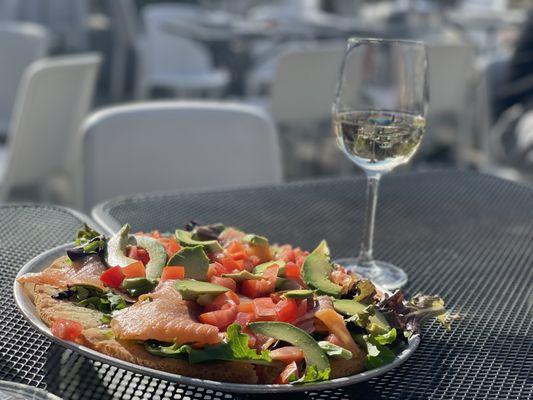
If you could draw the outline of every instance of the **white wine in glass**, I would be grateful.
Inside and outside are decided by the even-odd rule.
[[[407,275],[403,270],[389,263],[375,260],[373,256],[373,245],[374,227],[377,203],[378,186],[381,175],[389,172],[398,166],[407,163],[417,151],[425,132],[428,95],[426,73],[427,65],[425,44],[419,42],[392,40],[368,39],[349,39],[341,70],[333,112],[333,127],[339,148],[357,165],[366,172],[368,184],[368,201],[366,215],[366,228],[358,257],[341,259],[335,262],[373,281],[385,289],[393,289],[403,286],[407,281]]]

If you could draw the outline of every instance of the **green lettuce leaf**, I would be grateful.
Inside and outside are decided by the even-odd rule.
[[[241,332],[241,325],[234,323],[227,328],[227,341],[214,345],[208,345],[201,349],[195,349],[188,345],[177,345],[163,346],[148,342],[145,348],[152,354],[164,357],[182,357],[188,354],[188,359],[191,364],[215,360],[236,361],[242,361],[260,364],[267,364],[271,362],[268,350],[262,351],[259,355],[255,350],[248,347],[248,335]]]
[[[380,345],[384,345],[391,344],[396,340],[397,336],[397,332],[395,328],[393,328],[388,332],[386,333],[381,335],[373,336],[373,339]]]
[[[328,341],[319,341],[318,343],[319,347],[323,349],[326,353],[328,356],[342,358],[348,360],[352,358],[352,353],[348,350],[344,348],[334,344]]]
[[[310,383],[329,380],[330,375],[331,371],[331,368],[326,368],[325,370],[319,371],[315,365],[311,365],[306,368],[304,375],[301,378],[294,380],[289,379],[290,382],[296,384]]]

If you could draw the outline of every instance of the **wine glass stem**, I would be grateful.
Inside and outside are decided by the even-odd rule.
[[[374,260],[373,255],[373,249],[374,229],[378,195],[378,190],[381,174],[377,173],[367,173],[367,200],[365,220],[365,228],[364,235],[359,255],[359,262],[361,266],[373,267],[372,266]]]

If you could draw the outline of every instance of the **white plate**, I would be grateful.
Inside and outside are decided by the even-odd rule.
[[[392,363],[376,369],[347,377],[339,378],[323,382],[301,385],[257,385],[228,383],[187,377],[137,365],[100,353],[82,345],[69,341],[65,341],[53,336],[49,328],[40,318],[37,313],[34,305],[25,292],[21,284],[15,281],[14,286],[14,295],[16,304],[26,319],[39,331],[55,342],[62,346],[95,360],[137,373],[165,380],[187,385],[207,388],[223,392],[242,393],[261,393],[314,391],[337,388],[362,382],[381,375],[397,367],[413,354],[420,342],[420,337],[416,334],[410,339],[406,349],[401,352]],[[52,249],[41,254],[30,261],[19,271],[17,278],[26,273],[33,272],[38,272],[49,266],[53,260],[65,254],[65,250],[74,244],[67,244]]]

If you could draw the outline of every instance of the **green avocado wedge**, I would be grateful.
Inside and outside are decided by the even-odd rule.
[[[338,298],[341,294],[341,287],[330,280],[330,275],[333,270],[333,266],[329,259],[329,249],[325,241],[322,241],[319,245],[305,260],[301,271],[302,278],[306,285],[311,288],[316,290],[319,294],[323,294]]]
[[[108,240],[105,258],[107,264],[111,267],[117,266],[124,267],[136,261],[135,259],[130,258],[125,255],[126,249],[129,243],[129,233],[131,228],[129,224],[125,224],[119,231]]]
[[[222,246],[218,242],[217,240],[212,240],[202,241],[193,239],[191,232],[186,231],[177,229],[175,233],[176,238],[181,245],[185,247],[191,247],[202,246],[206,252],[215,253],[222,252],[223,250]]]
[[[184,280],[176,281],[175,285],[175,289],[181,294],[184,300],[196,300],[198,297],[206,295],[211,295],[215,296],[227,292],[229,289],[223,286],[207,282],[193,280],[191,279],[186,279]]]
[[[299,289],[295,290],[289,290],[285,292],[282,293],[282,296],[287,298],[302,299],[308,298],[313,296],[314,292],[313,290],[302,289]]]
[[[267,268],[272,266],[274,265],[278,265],[279,267],[278,276],[280,276],[284,277],[285,275],[285,262],[280,260],[275,260],[277,261],[269,261],[258,265],[254,267],[253,272],[255,274],[263,274]]]
[[[209,260],[202,245],[192,247],[185,247],[172,256],[166,266],[183,266],[185,270],[185,277],[198,280],[206,280],[209,266]]]
[[[315,366],[318,371],[324,371],[330,368],[330,364],[327,355],[320,347],[316,341],[307,333],[301,329],[290,324],[282,322],[274,322],[267,321],[263,322],[257,322],[249,323],[247,326],[253,333],[262,335],[287,342],[299,348],[303,351],[306,362],[308,368]]]
[[[134,236],[137,246],[141,247],[147,251],[150,259],[146,266],[146,279],[156,279],[160,277],[164,268],[166,264],[167,258],[167,254],[165,249],[161,242],[156,239],[150,237],[144,236]]]
[[[364,311],[368,306],[355,300],[345,299],[339,300],[333,300],[333,306],[336,311],[344,315],[351,317],[360,313]],[[383,314],[377,310],[375,310],[373,315],[369,317],[370,323],[374,325],[376,329],[379,333],[385,333],[391,330],[391,328],[388,322]]]
[[[150,259],[146,266],[146,277],[149,279],[155,279],[159,278],[166,263],[167,255],[164,246],[157,240],[153,238],[144,236],[133,236],[129,235],[130,229],[130,224],[125,224],[118,232],[109,239],[106,254],[106,263],[112,267],[117,266],[124,267],[138,261],[125,255],[128,245],[134,245],[142,248],[146,250]]]
[[[242,239],[243,242],[248,243],[251,245],[256,246],[267,247],[269,246],[269,242],[267,238],[265,237],[253,234],[246,234]]]

